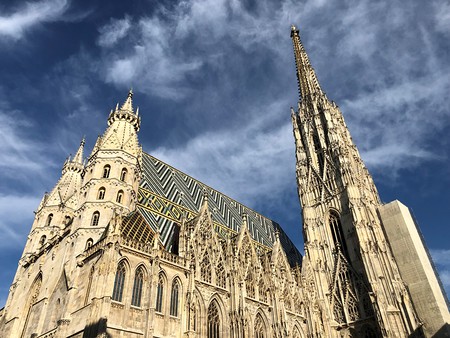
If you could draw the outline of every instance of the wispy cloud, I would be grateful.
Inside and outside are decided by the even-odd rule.
[[[98,38],[98,44],[103,47],[111,47],[115,45],[118,41],[127,35],[127,33],[131,27],[130,19],[127,15],[125,18],[117,20],[113,20],[108,24],[100,28],[100,35]]]
[[[68,7],[68,1],[64,0],[44,0],[39,2],[28,2],[17,8],[11,14],[0,16],[0,37],[10,38],[14,40],[21,39],[28,30],[35,26],[46,22],[50,22],[59,20],[60,16],[65,12]]]
[[[149,17],[133,18],[139,24],[123,31],[124,19],[113,21],[101,29],[101,36],[128,34],[132,39],[112,51],[106,48],[102,71],[105,81],[121,87],[135,86],[138,90],[168,99],[203,101],[202,93],[207,92],[209,97],[219,98],[216,105],[221,105],[220,98],[233,97],[239,77],[252,78],[250,67],[242,65],[255,50],[265,55],[255,55],[253,61],[262,65],[253,71],[270,73],[273,95],[280,88],[287,90],[296,86],[292,74],[292,58],[288,38],[289,24],[299,22],[306,32],[304,40],[323,87],[332,89],[330,98],[336,98],[342,109],[352,133],[368,166],[378,174],[395,178],[400,169],[411,168],[425,161],[441,160],[446,156],[429,145],[429,134],[440,132],[450,124],[445,97],[450,90],[450,69],[441,57],[434,41],[430,41],[430,32],[436,24],[442,29],[446,6],[444,1],[438,1],[434,6],[443,9],[435,18],[429,17],[417,21],[417,13],[425,8],[405,8],[400,3],[361,1],[350,8],[337,4],[327,4],[323,2],[307,1],[300,12],[297,3],[288,0],[277,3],[262,1],[250,5],[242,1],[204,1],[192,0],[181,2],[168,9],[161,5]],[[245,104],[251,104],[251,98],[257,98],[256,92],[268,83],[256,83],[244,89],[249,101],[243,100],[232,109],[247,111]],[[266,68],[270,58],[283,68]],[[189,118],[200,119],[202,113],[200,108]],[[329,62],[337,57],[341,65],[339,68]],[[242,144],[249,141],[241,134],[236,136]],[[261,131],[253,130],[254,139],[259,139]],[[220,81],[210,80],[215,75]],[[347,98],[339,103],[339,97]],[[286,79],[293,79],[288,85]]]

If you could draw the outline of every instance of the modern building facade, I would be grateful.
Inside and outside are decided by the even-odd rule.
[[[74,157],[64,163],[61,177],[51,192],[45,195],[38,208],[4,309],[0,311],[0,331],[4,337],[253,337],[257,338],[276,337],[449,337],[449,314],[445,296],[422,242],[420,249],[414,233],[408,243],[408,252],[418,252],[413,263],[422,266],[421,282],[415,285],[404,258],[403,242],[392,234],[400,226],[408,235],[412,230],[395,218],[381,202],[374,184],[357,151],[338,106],[322,92],[296,28],[291,29],[301,99],[297,111],[291,110],[296,151],[298,192],[302,208],[305,254],[303,258],[278,224],[214,189],[142,151],[138,138],[141,120],[138,111],[134,111],[131,90],[122,106],[118,106],[109,113],[107,130],[98,139],[90,155],[84,160],[84,139]]]

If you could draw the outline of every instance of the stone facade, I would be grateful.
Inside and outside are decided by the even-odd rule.
[[[421,337],[424,318],[419,318],[408,289],[396,263],[395,250],[386,238],[378,211],[382,206],[373,182],[354,145],[339,109],[322,91],[295,28],[290,32],[293,42],[301,100],[297,111],[292,110],[297,162],[297,184],[302,207],[305,255],[303,259],[279,226],[274,222],[143,152],[138,141],[140,118],[133,108],[131,91],[123,105],[110,112],[107,130],[97,141],[86,163],[83,159],[84,140],[74,157],[65,162],[60,179],[51,193],[45,196],[39,206],[4,309],[0,313],[0,329],[4,337],[252,337],[258,338],[273,337]],[[425,333],[430,337],[446,337],[445,333]]]

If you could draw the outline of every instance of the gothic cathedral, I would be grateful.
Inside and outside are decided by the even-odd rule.
[[[0,329],[3,337],[172,337],[243,338],[434,337],[450,337],[448,303],[415,223],[407,207],[396,201],[386,204],[381,203],[375,185],[352,140],[338,106],[324,95],[300,39],[298,30],[293,26],[291,30],[300,95],[297,111],[291,109],[296,156],[297,183],[303,218],[304,258],[277,223],[143,151],[138,140],[141,118],[133,106],[133,94],[131,90],[124,103],[110,112],[106,131],[98,139],[90,155],[84,160],[84,139],[73,157],[64,162],[61,177],[52,191],[44,196],[37,210],[5,307],[0,312]]]

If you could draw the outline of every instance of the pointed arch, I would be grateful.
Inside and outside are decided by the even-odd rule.
[[[127,176],[128,170],[125,168],[124,167],[121,171],[120,179],[121,181],[125,181]]]
[[[299,322],[295,323],[293,328],[292,331],[292,337],[295,338],[304,338],[305,336],[304,332],[300,324],[298,323]]]
[[[116,197],[116,202],[120,204],[123,203],[124,195],[124,194],[123,190],[119,190]]]
[[[347,259],[349,259],[348,251],[347,246],[342,227],[341,220],[339,213],[335,209],[330,209],[328,216],[328,222],[329,228],[331,232],[331,238],[333,242],[334,247],[342,252]]]
[[[210,303],[208,307],[207,318],[207,337],[210,338],[219,338],[221,337],[222,325],[223,325],[221,313],[219,306],[219,305],[216,299],[213,299]]]
[[[218,265],[217,263],[215,271],[216,275],[216,285],[222,288],[226,288],[227,287],[226,282],[226,272],[225,267],[223,263],[223,261],[221,258],[218,261]]]
[[[111,168],[112,167],[108,164],[103,167],[102,178],[109,178]]]
[[[99,223],[100,213],[99,211],[95,211],[92,216],[91,221],[91,226],[97,226]]]
[[[127,268],[126,267],[125,260],[123,260],[119,262],[116,272],[113,291],[112,296],[112,300],[119,301],[117,302],[122,302],[124,286],[125,282]]]
[[[138,266],[135,272],[134,280],[133,284],[132,297],[131,304],[132,306],[141,307],[142,291],[146,273],[145,272],[145,268],[141,265],[139,266]]]
[[[170,315],[176,317],[178,317],[179,311],[179,299],[181,294],[182,294],[181,286],[181,282],[178,277],[174,278],[171,288],[170,309]]]
[[[40,271],[33,282],[30,287],[28,295],[28,300],[26,305],[27,313],[21,336],[23,338],[26,333],[28,325],[32,312],[32,308],[34,304],[35,304],[39,297],[40,291],[42,284],[43,276],[41,272]]]
[[[268,336],[267,330],[267,326],[264,319],[263,318],[260,311],[259,310],[255,318],[254,325],[254,338],[267,338]]]
[[[207,283],[211,283],[212,278],[211,269],[211,265],[208,253],[206,250],[200,263],[200,274],[201,280],[207,282]]]
[[[160,272],[158,276],[156,303],[155,310],[160,313],[162,313],[164,308],[163,306],[164,304],[163,299],[164,301],[164,292],[165,280],[166,280],[165,276],[163,272]]]
[[[247,275],[245,279],[245,285],[247,297],[253,298],[257,297],[255,295],[255,286],[254,273],[250,267],[247,273]]]
[[[102,188],[99,188],[97,195],[97,199],[99,200],[103,200],[105,198],[106,188],[104,187],[100,187]]]

